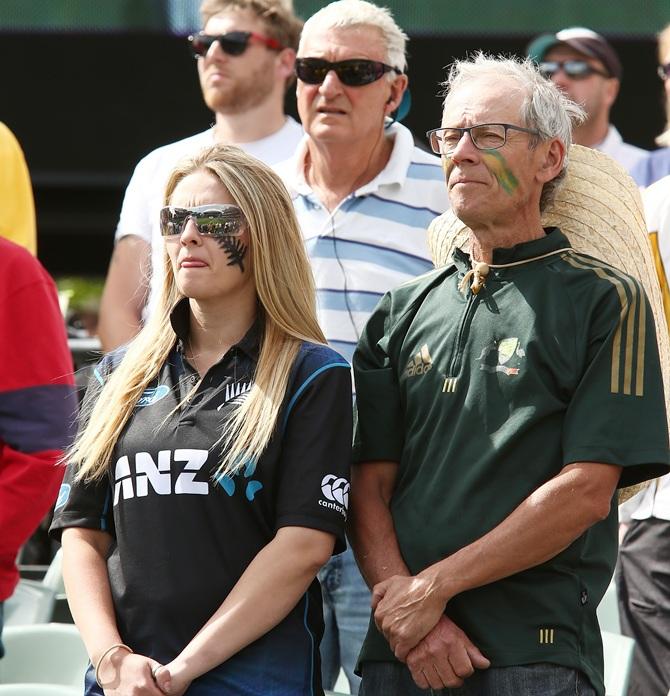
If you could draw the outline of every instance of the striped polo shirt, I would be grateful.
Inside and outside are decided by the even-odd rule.
[[[353,192],[329,212],[305,180],[304,169],[308,136],[303,139],[294,157],[276,168],[290,192],[312,266],[317,292],[319,321],[329,344],[350,362],[358,339],[369,316],[385,292],[433,268],[428,247],[426,230],[430,222],[449,207],[443,172],[438,158],[414,146],[412,134],[405,126],[395,123],[386,130],[394,142],[391,156],[385,168],[371,181]]]

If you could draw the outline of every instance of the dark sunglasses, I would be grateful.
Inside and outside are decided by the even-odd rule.
[[[666,79],[670,78],[670,62],[665,64],[657,66],[657,73],[660,79],[665,81]]]
[[[282,50],[283,46],[276,40],[254,32],[233,31],[220,35],[210,35],[202,32],[188,37],[194,57],[198,57],[205,56],[213,43],[218,41],[221,48],[226,54],[236,56],[243,54],[247,48],[251,39],[253,39],[262,43],[269,48],[275,50]]]
[[[309,84],[322,84],[330,70],[335,72],[338,78],[346,86],[362,86],[376,81],[388,72],[393,71],[399,74],[403,74],[400,70],[381,62],[364,59],[352,59],[335,62],[331,62],[317,58],[297,58],[295,65],[295,71],[298,79]]]
[[[597,74],[607,78],[611,77],[609,74],[596,68],[586,61],[582,60],[569,60],[565,61],[543,61],[539,63],[539,69],[542,75],[548,78],[552,77],[562,69],[567,77],[578,80],[586,78],[593,74]]]
[[[237,236],[241,234],[246,222],[244,215],[238,206],[227,204],[210,204],[191,208],[183,208],[168,206],[161,209],[160,214],[160,228],[162,236],[174,236],[182,234],[189,219],[193,221],[197,230],[201,235],[214,237]]]

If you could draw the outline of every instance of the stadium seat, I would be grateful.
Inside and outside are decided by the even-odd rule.
[[[5,602],[4,613],[4,623],[6,627],[50,622],[55,604],[55,592],[40,581],[21,579],[15,589],[11,597]]]
[[[603,598],[597,608],[597,615],[601,631],[605,631],[617,634],[621,633],[620,626],[617,591],[614,579],[612,579]]]
[[[606,696],[626,696],[630,671],[635,643],[633,639],[619,634],[602,631],[604,659],[604,678],[606,690]]]
[[[88,664],[88,657],[76,627],[69,624],[32,624],[23,626],[9,626],[4,629],[2,637],[6,653],[0,664],[0,684],[26,684],[57,685],[79,687],[80,693],[83,686],[83,677]]]
[[[59,548],[42,581],[21,579],[11,597],[5,602],[4,613],[4,626],[14,626],[50,622],[53,618],[54,609],[57,597],[65,595],[62,577],[62,550]]]
[[[10,684],[4,685],[0,684],[0,696],[81,696],[83,686],[78,687],[58,685],[52,685],[36,683],[29,683],[27,684]]]

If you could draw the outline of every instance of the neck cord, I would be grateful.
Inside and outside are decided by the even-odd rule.
[[[488,264],[484,262],[478,262],[472,261],[472,268],[466,272],[459,284],[458,288],[463,294],[467,293],[468,284],[472,278],[470,289],[474,295],[478,294],[483,286],[491,268],[496,269],[507,268],[522,265],[565,252],[573,251],[571,247],[554,250],[545,254],[505,264]]]

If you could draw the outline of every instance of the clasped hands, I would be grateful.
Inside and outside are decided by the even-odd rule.
[[[423,689],[455,688],[461,686],[466,678],[472,675],[475,669],[486,669],[490,663],[459,627],[443,614],[447,602],[440,597],[431,578],[419,575],[415,576],[394,576],[374,586],[372,596],[372,607],[376,624],[387,640],[397,659],[406,663],[417,686]]]
[[[135,653],[128,653],[121,658],[113,678],[102,682],[105,696],[166,696],[182,696],[190,685],[191,680],[180,676],[180,670],[171,663],[165,666],[146,656]]]

